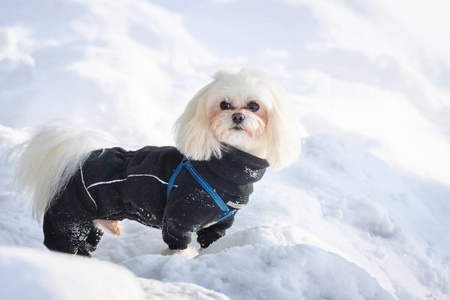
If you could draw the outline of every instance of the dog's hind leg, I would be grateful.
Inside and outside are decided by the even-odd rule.
[[[44,244],[50,250],[86,256],[90,256],[89,253],[95,249],[100,239],[101,235],[97,235],[97,230],[94,226],[92,221],[87,218],[80,219],[70,218],[64,218],[64,214],[52,214],[46,213],[44,217],[43,229],[44,233]]]
[[[82,242],[78,248],[77,256],[78,255],[86,256],[90,257],[91,255],[90,253],[95,251],[99,242],[100,242],[102,235],[103,237],[103,232],[99,229],[94,226],[93,226],[87,238],[84,242]]]

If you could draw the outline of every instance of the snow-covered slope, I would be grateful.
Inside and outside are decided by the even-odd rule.
[[[2,0],[0,7],[0,224],[0,299],[245,299],[450,299],[450,171],[450,82],[450,47],[444,25],[446,4],[438,0],[427,11],[419,1],[375,1],[357,6],[353,1],[267,1],[266,10],[260,7],[259,1],[199,1],[202,7],[164,1]],[[31,218],[26,196],[17,198],[11,187],[14,164],[6,156],[27,134],[26,129],[54,118],[69,119],[78,126],[94,127],[110,133],[125,147],[171,144],[171,127],[190,97],[209,80],[208,76],[225,64],[257,66],[264,69],[289,92],[299,117],[309,135],[304,137],[302,157],[289,168],[277,173],[269,171],[256,186],[250,202],[237,216],[235,224],[224,237],[192,259],[159,255],[165,247],[159,231],[125,220],[122,237],[105,236],[91,260],[48,252],[43,244],[40,224]],[[238,26],[227,16],[232,10],[240,20]],[[270,48],[264,48],[266,40],[277,40]],[[242,47],[230,44],[234,37],[242,43]],[[420,11],[424,22],[418,24],[415,17]],[[272,19],[274,33],[264,26]],[[255,47],[247,46],[253,35]]]
[[[2,247],[0,251],[0,264],[2,271],[9,276],[3,276],[0,284],[2,299],[33,299],[37,300],[60,299],[133,299],[137,300],[146,299],[228,299],[230,298],[192,284],[182,283],[163,283],[152,280],[146,280],[138,278],[130,271],[117,265],[96,260],[88,260],[77,257],[45,252],[24,248]]]

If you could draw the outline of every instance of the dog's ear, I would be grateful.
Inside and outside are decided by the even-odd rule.
[[[210,122],[207,116],[207,105],[208,95],[212,82],[199,91],[190,101],[182,115],[178,119],[175,124],[174,130],[175,134],[175,140],[177,147],[183,155],[194,160],[207,160],[213,156],[219,158],[221,157],[221,145],[214,136],[211,127]]]
[[[296,160],[300,154],[301,150],[301,138],[303,131],[296,119],[293,108],[289,106],[286,97],[286,93],[279,87],[274,84],[269,85],[273,97],[273,101],[267,125],[267,136],[268,140],[267,159],[269,163],[275,170],[279,170],[287,166]]]

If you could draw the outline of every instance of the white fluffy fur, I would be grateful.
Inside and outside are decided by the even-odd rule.
[[[32,211],[33,215],[36,219],[40,220],[46,209],[51,204],[50,202],[67,184],[85,158],[87,153],[95,149],[99,149],[99,140],[103,140],[103,146],[106,138],[95,131],[91,131],[65,126],[57,125],[47,125],[39,128],[34,132],[29,140],[18,147],[19,153],[18,165],[16,171],[16,184],[17,188],[24,192],[29,192],[33,196],[32,207]]]
[[[250,69],[240,70],[219,71],[212,82],[198,92],[188,104],[186,109],[175,125],[175,138],[178,149],[189,158],[196,160],[206,160],[214,156],[220,158],[222,154],[221,142],[226,142],[242,150],[267,159],[273,168],[279,169],[289,164],[300,154],[300,137],[292,113],[292,109],[285,101],[284,92],[277,86],[269,81],[261,72]],[[27,142],[19,147],[20,154],[16,177],[16,184],[23,191],[30,192],[33,196],[32,208],[34,216],[40,220],[53,199],[63,190],[89,152],[105,146],[104,142],[110,138],[100,137],[98,133],[59,125],[57,126],[44,126],[38,129]],[[224,120],[213,128],[211,123],[212,117],[208,113],[212,106],[217,105],[224,99],[233,99],[234,103],[245,105],[248,99],[256,99],[263,105],[265,121],[250,112],[245,112],[247,125],[246,132],[250,131],[249,136],[239,131],[221,134],[222,126],[231,126],[232,122]],[[97,224],[107,228],[114,227],[112,231],[121,232],[115,224]],[[215,136],[222,136],[224,140],[218,140]],[[222,112],[226,117],[226,111]]]
[[[220,71],[213,76],[213,81],[198,92],[188,104],[186,110],[177,121],[175,125],[175,137],[177,146],[182,153],[193,160],[207,160],[213,156],[220,158],[222,153],[221,142],[214,135],[208,109],[224,99],[232,99],[243,103],[249,99],[257,99],[263,103],[268,111],[268,117],[267,126],[263,135],[254,147],[258,147],[257,151],[251,153],[268,160],[269,164],[275,169],[281,169],[294,161],[300,153],[300,145],[301,141],[299,128],[296,124],[292,109],[286,101],[286,94],[281,88],[270,81],[262,72],[252,69],[232,69]],[[245,145],[250,145],[255,142],[251,140],[242,141],[242,139],[230,137],[226,142],[244,151]]]

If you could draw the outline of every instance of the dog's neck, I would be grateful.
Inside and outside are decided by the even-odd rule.
[[[220,177],[227,177],[227,180],[233,181],[238,184],[244,184],[253,183],[260,180],[269,166],[267,160],[229,145],[223,143],[222,157],[219,159],[213,158],[207,162],[210,169]]]
[[[232,146],[228,144],[223,143],[222,145],[226,145],[226,147],[231,147],[238,150],[242,151],[253,156],[255,156],[261,159],[266,159],[267,157],[267,146],[265,145],[266,141],[263,139],[258,139],[260,140],[255,140],[239,141],[235,144]]]

